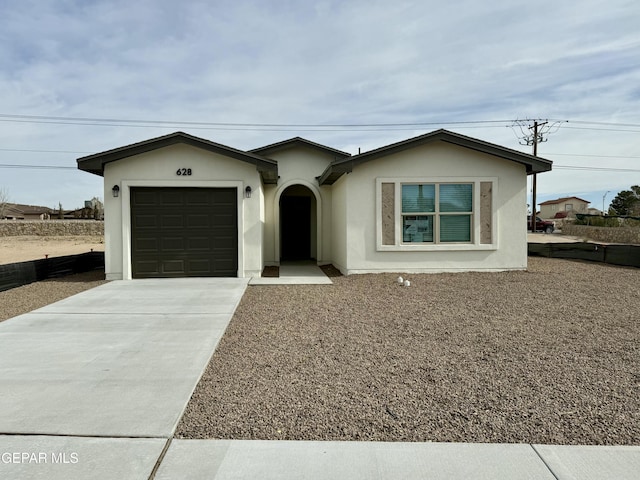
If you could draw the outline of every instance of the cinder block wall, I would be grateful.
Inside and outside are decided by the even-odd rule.
[[[0,220],[0,237],[13,236],[100,236],[104,235],[104,222],[92,220]]]
[[[590,240],[608,243],[616,243],[640,245],[640,228],[624,227],[600,227],[581,225],[574,225],[568,223],[562,226],[562,233],[566,235],[576,236],[586,238]]]

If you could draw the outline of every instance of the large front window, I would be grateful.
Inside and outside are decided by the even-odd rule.
[[[402,243],[468,243],[472,242],[473,220],[473,183],[425,183],[413,184],[405,183],[401,185],[402,193]]]

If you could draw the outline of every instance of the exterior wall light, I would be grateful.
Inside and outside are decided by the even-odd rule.
[[[112,193],[114,198],[117,198],[119,195],[120,187],[118,185],[114,185],[112,189]]]
[[[247,186],[245,189],[245,197],[247,198],[251,198],[252,190],[251,186]]]

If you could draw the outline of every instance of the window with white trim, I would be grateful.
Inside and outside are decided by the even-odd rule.
[[[455,243],[471,243],[473,236],[474,201],[473,197],[474,183],[401,183],[402,202],[401,206],[402,224],[402,244],[428,243],[432,244]]]

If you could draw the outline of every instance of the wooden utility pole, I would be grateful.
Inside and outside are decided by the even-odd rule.
[[[531,230],[533,234],[536,230],[537,207],[536,209],[537,202],[536,196],[537,190],[537,174],[534,172],[532,182],[532,207],[531,226]],[[532,142],[533,146],[533,155],[537,157],[537,146],[539,139],[538,127],[546,124],[548,122],[544,122],[540,125],[536,119],[533,126],[533,138]]]
[[[548,141],[544,136],[554,132],[559,128],[562,121],[555,121],[550,126],[548,120],[541,122],[535,120],[532,126],[526,125],[533,120],[515,120],[512,128],[516,126],[520,128],[521,136],[516,133],[521,145],[533,145],[533,156],[537,156],[537,144]],[[537,174],[533,172],[532,187],[532,200],[531,231],[535,233],[537,206]],[[525,127],[527,127],[529,131],[533,130],[533,134],[526,132]]]
[[[531,232],[535,234],[536,228],[537,215],[536,200],[537,178],[537,174],[534,172],[532,182],[532,204],[531,227]],[[538,123],[536,120],[533,127],[534,128],[533,143],[533,155],[537,156],[538,130]]]

